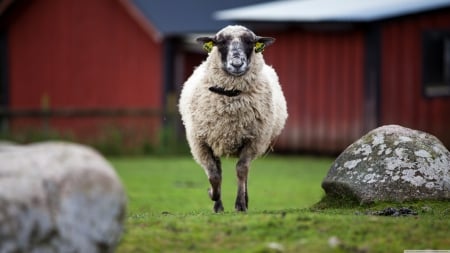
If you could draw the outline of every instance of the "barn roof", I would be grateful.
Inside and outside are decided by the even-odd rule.
[[[450,0],[382,0],[370,1],[358,0],[287,0],[283,1],[276,1],[219,11],[215,13],[215,17],[220,20],[257,21],[292,22],[370,22],[433,10],[441,8],[450,7]]]
[[[196,0],[192,1],[180,0],[117,0],[140,25],[154,38],[159,39],[169,36],[178,35],[184,35],[192,33],[210,33],[215,32],[231,22],[227,20],[218,20],[213,17],[214,12],[221,10],[267,2],[271,0],[229,0],[225,1],[207,0]],[[23,0],[0,0],[0,19],[4,18],[5,14],[10,7],[29,4],[29,1]]]
[[[231,22],[227,20],[218,20],[213,17],[213,13],[220,10],[266,2],[269,0],[229,0],[225,1],[205,0],[185,1],[187,0],[129,0],[156,29],[162,36],[181,35],[192,33],[206,33],[215,32]]]

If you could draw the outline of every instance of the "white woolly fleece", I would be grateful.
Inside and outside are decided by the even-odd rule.
[[[179,101],[179,108],[186,131],[187,139],[190,146],[192,155],[202,165],[206,164],[205,148],[210,148],[216,157],[237,155],[240,150],[244,145],[248,146],[251,153],[249,155],[252,159],[265,153],[270,146],[272,141],[281,133],[288,115],[284,96],[276,74],[273,68],[265,64],[262,53],[253,53],[250,60],[250,68],[244,75],[236,77],[225,72],[221,67],[221,56],[215,46],[206,60],[198,67],[184,84]],[[212,86],[218,86],[230,90],[234,89],[242,91],[238,96],[230,97],[214,93],[207,89]]]

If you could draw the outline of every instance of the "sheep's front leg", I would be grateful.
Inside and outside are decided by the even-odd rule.
[[[236,211],[241,211],[245,212],[248,208],[248,195],[247,180],[251,159],[246,156],[241,156],[238,162],[236,167],[237,177],[237,182],[238,186],[237,195],[236,199],[235,206]]]
[[[207,174],[208,172],[208,177],[211,187],[209,190],[209,195],[210,197],[214,202],[213,210],[217,213],[218,212],[223,212],[224,210],[223,205],[221,199],[221,182],[222,178],[221,175],[221,165],[220,158],[216,157],[213,157],[214,163],[214,165],[210,166],[208,169]]]
[[[210,197],[214,202],[214,206],[213,208],[216,213],[224,211],[223,205],[221,199],[221,183],[222,179],[221,162],[219,157],[214,156],[212,150],[208,147],[204,146],[201,153],[201,163],[208,177],[211,187],[208,191]]]

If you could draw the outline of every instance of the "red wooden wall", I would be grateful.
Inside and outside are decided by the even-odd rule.
[[[269,35],[276,38],[276,42],[264,52],[266,63],[273,66],[277,72],[287,101],[289,117],[285,128],[277,143],[277,150],[302,151],[311,151],[335,153],[340,151],[351,143],[363,133],[363,123],[364,41],[364,31],[357,30],[333,32],[324,32],[295,30],[264,35]]]
[[[79,0],[73,1],[45,0],[27,2],[9,27],[8,37],[9,49],[9,66],[10,108],[40,108],[44,97],[47,97],[51,108],[119,108],[162,108],[162,45],[154,40],[135,22],[118,1],[108,0]],[[94,125],[109,123],[102,120],[66,120],[52,120],[53,127],[71,128],[77,131],[92,132]],[[158,129],[159,120],[144,121],[142,128]],[[132,123],[124,118],[122,124]],[[21,122],[28,125],[31,121]],[[16,120],[15,125],[21,125]]]
[[[381,61],[381,97],[380,101],[381,111],[381,124],[397,124],[429,132],[435,135],[448,147],[450,147],[450,97],[425,97],[422,90],[422,32],[428,29],[433,29],[437,28],[450,30],[450,10],[447,10],[397,19],[382,23],[382,34],[381,46],[382,50]]]

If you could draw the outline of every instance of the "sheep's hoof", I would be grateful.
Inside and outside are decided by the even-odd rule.
[[[220,199],[220,194],[218,194],[218,192],[213,190],[211,187],[208,191],[208,194],[211,199],[211,200],[215,201],[219,201]]]
[[[224,210],[224,206],[223,208],[222,202],[221,200],[217,200],[216,202],[215,200],[214,207],[214,212],[216,213],[225,211]]]
[[[240,201],[236,201],[235,206],[235,210],[239,212],[245,212],[247,211],[247,207],[245,203],[241,203]]]

